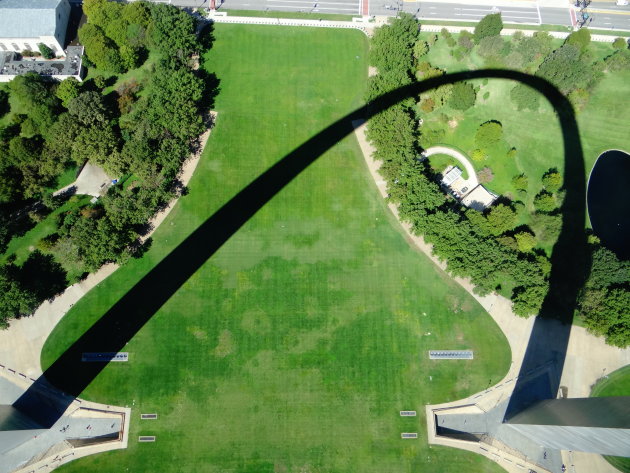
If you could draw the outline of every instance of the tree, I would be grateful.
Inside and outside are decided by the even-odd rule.
[[[476,100],[476,93],[472,84],[465,82],[460,82],[453,84],[452,93],[449,103],[450,106],[455,109],[465,111],[474,105]]]
[[[547,56],[540,66],[536,74],[548,80],[559,88],[563,93],[567,94],[571,91],[577,88],[586,88],[591,84],[595,77],[591,65],[580,59],[580,50],[575,45],[569,44],[565,44]]]
[[[399,72],[409,73],[412,65],[412,61],[413,47],[416,43],[418,36],[418,31],[417,22],[413,16],[405,13],[398,18],[394,19],[390,25],[386,25],[376,29],[371,42],[370,54],[370,64],[378,68],[379,74],[391,70],[395,70]]]
[[[488,37],[494,36],[498,36],[503,28],[503,25],[500,12],[495,14],[490,14],[481,19],[481,21],[475,26],[474,33],[475,41],[479,44],[482,39]]]
[[[72,157],[77,162],[81,162],[85,160],[89,160],[94,164],[101,166],[107,171],[117,170],[116,161],[118,157],[116,153],[119,143],[119,139],[109,126],[96,126],[83,128],[77,136],[72,149]]]
[[[518,250],[523,253],[527,253],[531,251],[536,245],[536,241],[535,236],[528,232],[519,232],[514,235],[518,246]]]
[[[9,96],[8,92],[4,90],[0,90],[0,118],[1,118],[8,113],[10,109]]]
[[[479,181],[479,182],[483,184],[491,182],[494,178],[494,176],[491,168],[486,166],[487,167],[482,168],[478,173],[477,171],[477,177]]]
[[[539,107],[540,97],[540,92],[524,84],[520,83],[510,90],[510,98],[517,107],[519,111],[528,109],[533,111],[537,111]]]
[[[563,179],[561,174],[555,169],[550,169],[543,175],[542,180],[543,185],[546,191],[550,193],[554,193],[558,191],[562,187]]]
[[[489,121],[480,125],[476,133],[475,137],[475,141],[477,145],[481,148],[487,148],[500,141],[502,137],[502,126],[500,122],[496,121]]]
[[[500,235],[514,228],[518,220],[518,214],[511,208],[504,204],[499,204],[492,207],[487,216],[488,230],[491,235]]]
[[[152,30],[152,38],[156,46],[161,52],[167,56],[179,59],[182,62],[192,54],[197,47],[197,41],[195,33],[196,26],[193,17],[181,10],[171,5],[161,4],[156,4],[151,6]]]
[[[557,206],[557,202],[553,194],[543,190],[535,196],[534,201],[534,206],[538,212],[548,213],[556,210]]]
[[[20,316],[29,314],[35,309],[37,302],[35,295],[25,290],[17,280],[13,274],[15,273],[17,268],[9,266],[0,266],[0,327],[8,328],[9,320]]]
[[[521,175],[514,176],[511,181],[513,186],[517,191],[522,192],[526,192],[528,188],[528,179],[526,175],[524,174],[519,174]]]
[[[54,52],[48,46],[43,43],[38,43],[38,48],[40,52],[45,59],[53,59],[56,57]]]
[[[589,30],[586,28],[581,28],[576,31],[572,32],[565,40],[564,44],[572,45],[578,48],[582,53],[586,50],[591,40],[591,36]]]
[[[423,40],[417,40],[414,46],[413,53],[413,54],[416,59],[418,59],[428,53],[429,49],[429,46],[427,42]]]
[[[457,43],[467,52],[471,51],[474,47],[474,35],[466,30],[460,32]]]
[[[613,48],[617,50],[629,49],[628,48],[628,42],[626,38],[619,37],[617,38],[616,38],[612,44]]]
[[[503,40],[503,38],[499,36],[488,36],[478,41],[478,47],[477,51],[479,55],[485,58],[492,58],[497,59],[502,58],[508,54],[509,50],[509,43]]]
[[[8,86],[12,94],[13,99],[17,102],[19,107],[39,128],[38,132],[46,137],[48,130],[54,121],[54,115],[58,107],[59,103],[57,99],[51,91],[51,87],[38,73],[30,72],[25,74],[17,76],[10,82]]]
[[[537,32],[531,37],[525,37],[520,41],[516,47],[516,51],[521,54],[524,64],[534,64],[549,54],[553,49],[553,38],[546,32]]]
[[[479,162],[485,161],[487,158],[487,153],[482,149],[474,149],[471,153],[471,157],[474,161]]]
[[[81,84],[78,80],[73,77],[70,77],[60,82],[54,94],[62,101],[63,106],[67,108],[70,101],[78,96],[80,92],[80,88]]]
[[[109,110],[106,108],[103,95],[98,92],[92,91],[86,91],[70,101],[68,105],[68,112],[75,117],[82,124],[86,126],[102,126],[108,123],[110,118]]]
[[[119,73],[124,71],[124,65],[116,45],[111,39],[106,36],[101,28],[95,24],[89,23],[85,23],[79,30],[79,40],[84,45],[87,55],[92,62],[101,70]]]
[[[606,57],[604,61],[605,65],[609,71],[619,71],[626,70],[630,69],[630,50],[626,49],[615,51],[611,56]]]

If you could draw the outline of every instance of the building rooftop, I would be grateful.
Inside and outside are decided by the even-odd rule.
[[[54,36],[57,23],[56,8],[63,0],[0,0],[0,38],[33,38],[43,36]]]
[[[44,76],[79,76],[81,69],[81,58],[83,51],[83,46],[69,46],[66,50],[66,58],[58,60],[44,60],[37,58],[16,59],[19,57],[13,52],[0,52],[0,75],[8,75],[15,76],[24,74],[28,72],[35,72]]]

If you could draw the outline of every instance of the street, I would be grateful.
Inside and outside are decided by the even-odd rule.
[[[537,1],[519,0],[474,0],[470,3],[464,2],[457,3],[416,1],[412,0],[329,0],[321,2],[314,0],[227,0],[216,0],[216,5],[219,10],[239,10],[284,11],[360,15],[363,2],[369,2],[369,15],[395,16],[400,11],[411,13],[424,20],[477,21],[487,14],[500,11],[504,22],[508,24],[543,24],[569,26],[572,24],[570,3],[560,0],[541,0]],[[602,1],[596,0],[586,10],[590,21],[586,26],[593,28],[630,31],[630,6],[617,6],[614,1],[608,0]],[[209,0],[152,0],[159,1],[181,7],[209,7]]]

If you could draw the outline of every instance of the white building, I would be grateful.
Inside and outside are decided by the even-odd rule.
[[[18,52],[25,50],[38,51],[38,44],[42,43],[51,48],[56,55],[63,54],[66,32],[70,15],[70,6],[68,0],[0,0],[0,53],[7,51]]]

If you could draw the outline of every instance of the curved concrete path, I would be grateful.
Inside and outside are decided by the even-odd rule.
[[[475,170],[469,159],[462,153],[452,148],[444,146],[433,146],[424,151],[423,155],[427,157],[439,154],[444,154],[450,156],[460,162],[465,169],[468,175],[468,179],[465,179],[467,187],[472,190],[474,188],[479,184]]]

